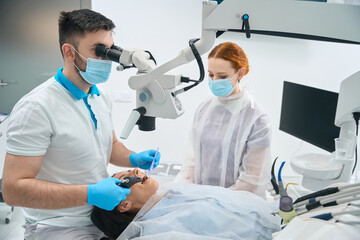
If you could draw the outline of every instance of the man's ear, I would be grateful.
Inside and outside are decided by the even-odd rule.
[[[120,203],[118,207],[118,210],[121,212],[126,212],[130,210],[133,203],[129,201],[125,200],[121,202]]]
[[[62,49],[61,47],[65,60],[66,59],[71,62],[74,62],[75,60],[75,51],[73,49],[72,45],[68,43],[66,43],[62,45]]]

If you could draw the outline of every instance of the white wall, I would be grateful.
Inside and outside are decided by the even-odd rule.
[[[327,90],[338,92],[340,83],[343,79],[360,70],[360,45],[350,45],[275,37],[258,35],[252,35],[250,39],[246,38],[244,34],[232,33],[225,33],[215,43],[231,41],[240,45],[248,55],[250,64],[250,71],[244,80],[249,84],[258,100],[270,116],[273,124],[273,156],[279,156],[284,160],[288,160],[291,155],[300,148],[300,152],[326,152],[278,130],[280,117],[282,90],[284,80]],[[136,48],[150,50],[160,65],[177,56],[179,51],[187,46],[189,39],[201,37],[201,24],[202,0],[133,0],[129,1],[109,0],[92,0],[93,10],[98,11],[114,21],[116,26],[114,38],[115,44],[125,48]],[[176,120],[157,119],[156,131],[150,132],[141,132],[136,127],[124,143],[129,148],[138,151],[159,146],[162,154],[162,162],[182,163],[185,155],[188,135],[195,109],[201,101],[210,95],[206,78],[204,82],[192,90],[180,96],[182,102],[186,110],[185,114]],[[118,137],[131,111],[135,106],[135,100],[130,103],[114,103],[113,108],[114,127]],[[127,84],[129,76],[134,75],[136,70],[128,70],[124,72],[118,72],[114,71],[109,82],[103,85],[110,91],[119,90],[130,90]],[[196,79],[200,76],[197,64],[193,62],[172,71]],[[207,66],[207,53],[203,57],[204,66]]]

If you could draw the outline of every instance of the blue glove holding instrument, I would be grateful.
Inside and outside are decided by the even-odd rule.
[[[158,165],[160,160],[161,154],[155,150],[153,149],[149,150],[148,150],[138,153],[132,153],[129,158],[130,162],[133,167],[137,167],[148,170],[150,167],[155,156],[154,168]]]
[[[127,195],[130,193],[130,189],[121,187],[116,184],[120,184],[122,180],[110,177],[109,177],[104,179],[97,183],[92,185],[88,185],[88,190],[87,201],[88,205],[94,205],[102,209],[109,211],[114,209],[121,201],[125,200]]]

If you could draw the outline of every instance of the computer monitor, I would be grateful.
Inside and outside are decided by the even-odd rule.
[[[334,139],[339,137],[340,128],[334,125],[338,97],[338,93],[324,90],[284,81],[282,101],[280,125],[279,129],[285,132],[312,144],[325,150],[331,152],[335,151],[335,144]]]

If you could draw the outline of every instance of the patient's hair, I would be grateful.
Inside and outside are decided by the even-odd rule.
[[[132,221],[137,213],[126,212],[122,213],[118,211],[116,207],[111,211],[104,210],[94,206],[94,208],[91,214],[91,219],[95,226],[111,239],[117,239],[118,237],[126,228]]]

